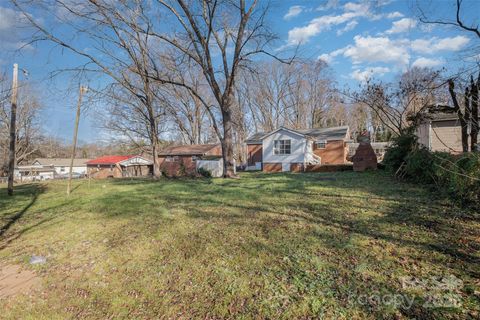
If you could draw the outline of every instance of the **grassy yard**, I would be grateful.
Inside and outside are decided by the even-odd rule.
[[[315,318],[338,319],[443,319],[480,318],[480,218],[476,213],[459,209],[419,187],[395,181],[382,173],[345,173],[325,174],[243,174],[239,180],[163,180],[157,181],[129,180],[77,181],[72,195],[67,198],[65,181],[17,186],[15,197],[7,199],[5,188],[0,188],[0,265],[20,265],[36,272],[41,278],[41,287],[30,295],[19,295],[0,301],[1,318],[25,318],[62,319],[66,318],[209,319],[227,318],[246,319],[298,319]],[[32,266],[27,262],[33,254],[47,257],[47,264]]]

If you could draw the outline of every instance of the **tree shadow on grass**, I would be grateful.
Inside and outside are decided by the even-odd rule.
[[[43,193],[46,189],[45,185],[39,184],[30,184],[26,185],[16,186],[13,197],[6,198],[2,202],[2,206],[8,202],[15,202],[22,198],[26,198],[31,195],[30,201],[19,211],[10,216],[7,217],[3,215],[1,216],[2,220],[6,220],[7,221],[0,226],[0,238],[2,238],[7,231],[25,215],[30,208],[35,204],[37,200],[39,195]]]
[[[135,189],[107,195],[104,199],[110,213],[129,214],[125,207],[134,207],[136,213],[147,212],[156,208],[145,206],[145,202],[157,199],[166,210],[182,209],[188,218],[204,220],[192,232],[179,237],[179,243],[191,241],[191,237],[202,233],[208,226],[215,225],[215,234],[226,234],[220,250],[250,257],[267,256],[273,260],[261,266],[262,272],[269,273],[269,264],[277,263],[278,282],[288,287],[313,283],[311,295],[322,294],[314,291],[317,287],[331,289],[338,304],[349,310],[348,299],[350,295],[356,296],[378,292],[393,293],[402,292],[397,279],[392,277],[413,272],[408,265],[417,263],[420,258],[427,272],[442,273],[454,273],[460,277],[479,277],[476,254],[466,250],[460,241],[466,226],[465,221],[479,222],[475,216],[465,212],[453,214],[458,208],[449,206],[418,186],[398,182],[378,173],[357,174],[353,173],[329,174],[305,174],[251,175],[239,180],[217,180],[187,179],[152,181],[135,181],[116,180],[111,183],[120,185],[135,184]],[[410,309],[402,311],[403,315],[420,318],[435,318],[437,311],[426,309],[419,302]],[[323,286],[311,258],[327,261],[326,271],[332,279]],[[374,305],[352,306],[382,319],[389,312]],[[362,268],[375,270],[382,275],[362,272]],[[393,249],[401,253],[396,255],[381,248]],[[333,175],[337,180],[318,178]],[[137,222],[146,224],[152,221],[140,220]],[[402,258],[408,258],[404,266]],[[237,241],[237,235],[244,240]],[[288,294],[296,295],[295,290]],[[355,242],[360,237],[362,242]]]

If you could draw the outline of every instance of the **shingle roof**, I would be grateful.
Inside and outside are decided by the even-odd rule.
[[[161,156],[190,155],[204,155],[212,149],[218,146],[218,144],[199,144],[197,145],[190,145],[174,146],[168,147],[159,152],[160,157]]]
[[[42,165],[47,166],[70,166],[71,159],[69,158],[36,158],[33,163],[37,162]],[[92,159],[82,158],[75,158],[73,164],[74,167],[83,166],[85,166],[87,162],[91,160]]]
[[[122,161],[135,157],[135,155],[130,155],[124,156],[114,155],[112,156],[105,156],[94,159],[87,162],[87,165],[114,165]]]
[[[264,132],[258,132],[260,133],[256,133],[249,137],[246,141],[247,144],[261,144],[262,142],[262,137],[267,134]]]
[[[347,136],[349,128],[348,126],[341,126],[337,127],[324,128],[308,129],[298,130],[288,129],[288,130],[314,138],[316,140],[330,140],[328,141],[337,140],[344,140],[350,138]],[[256,133],[249,137],[246,141],[247,144],[260,144],[265,136],[269,135],[272,132],[262,133]]]
[[[312,137],[316,139],[317,140],[341,140],[348,139],[347,135],[348,133],[349,127],[347,126],[338,126],[340,127],[321,128],[301,130],[296,130],[296,131]]]

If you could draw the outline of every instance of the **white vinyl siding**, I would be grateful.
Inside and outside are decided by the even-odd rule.
[[[303,135],[299,135],[294,133],[287,130],[279,130],[263,139],[262,147],[263,159],[263,163],[303,163],[305,158],[305,154],[307,149],[307,140]],[[274,145],[276,140],[290,140],[290,154],[275,154],[274,149]]]
[[[291,140],[275,140],[274,143],[274,147],[273,152],[274,150],[274,155],[287,155],[291,154]]]

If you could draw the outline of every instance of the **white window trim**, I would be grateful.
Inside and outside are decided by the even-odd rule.
[[[326,149],[327,143],[327,141],[325,140],[318,140],[320,141],[316,141],[315,144],[316,148],[319,149]],[[323,144],[324,144],[324,147],[321,147],[318,145]]]
[[[279,140],[274,140],[273,153],[273,155],[278,156],[287,156],[291,155],[291,139],[277,139]],[[279,146],[281,141],[284,141],[284,151],[285,149],[285,145],[286,145],[285,141],[286,141],[290,142],[288,143],[290,148],[289,149],[290,152],[288,153],[280,153],[281,149],[281,146],[275,147],[275,145],[277,141],[278,141]],[[277,152],[279,153],[276,153]]]

